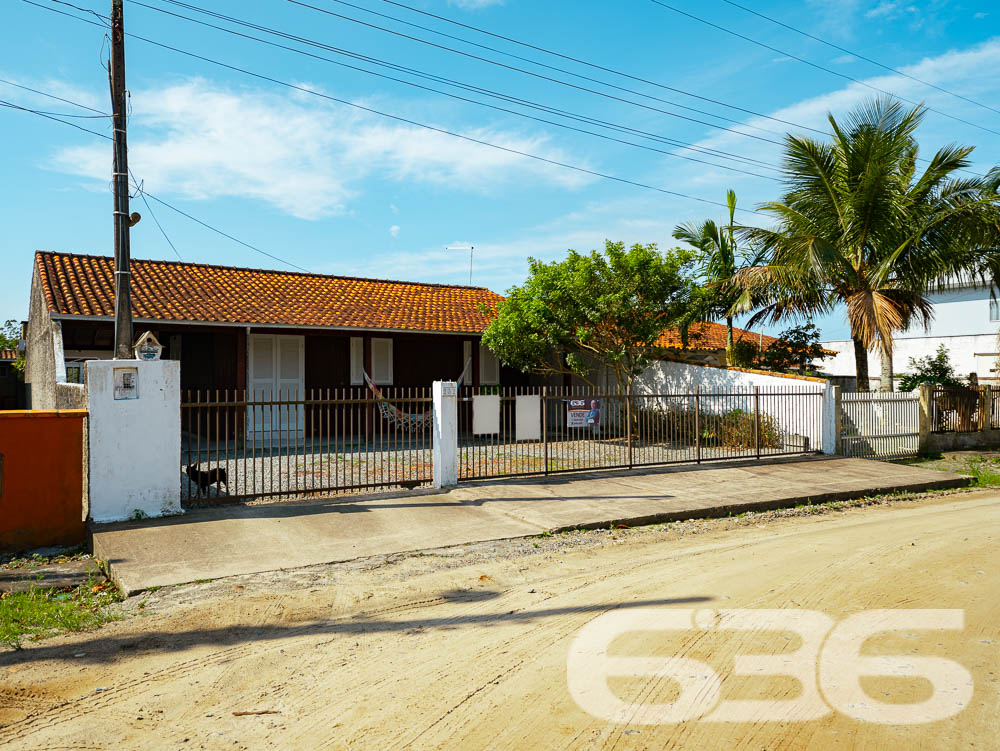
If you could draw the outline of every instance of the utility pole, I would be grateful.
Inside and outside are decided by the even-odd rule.
[[[113,144],[114,238],[115,321],[114,325],[115,359],[132,359],[133,331],[130,292],[130,229],[132,221],[129,212],[129,194],[126,127],[127,113],[127,95],[125,83],[125,43],[123,9],[123,0],[111,0],[111,49],[109,72],[114,132]]]

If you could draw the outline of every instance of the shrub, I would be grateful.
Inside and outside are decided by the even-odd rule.
[[[754,434],[754,413],[737,408],[719,414],[702,410],[698,417],[702,446],[735,449],[755,449]],[[639,426],[645,426],[646,432],[652,436],[680,442],[685,445],[695,445],[694,434],[695,417],[693,409],[676,405],[639,408]],[[779,448],[783,445],[781,427],[773,416],[761,412],[759,427],[760,448]]]
[[[950,361],[949,351],[942,343],[938,348],[935,355],[930,355],[920,358],[909,358],[908,366],[912,372],[903,375],[899,383],[899,390],[905,392],[911,391],[922,384],[927,384],[951,387],[957,387],[961,385],[960,381],[956,378],[953,366]]]

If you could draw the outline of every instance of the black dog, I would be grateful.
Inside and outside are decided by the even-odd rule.
[[[210,485],[228,485],[227,470],[222,467],[216,467],[206,470],[199,469],[197,464],[191,464],[186,469],[186,473],[190,480],[196,483],[201,491],[206,491]]]

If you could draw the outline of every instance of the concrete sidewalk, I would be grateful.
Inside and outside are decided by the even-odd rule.
[[[537,534],[569,528],[648,523],[701,516],[717,516],[905,490],[916,491],[964,486],[970,480],[961,475],[860,459],[812,457],[752,464],[747,462],[566,475],[550,477],[464,484],[448,492],[417,491],[376,496],[341,497],[315,501],[194,509],[180,517],[94,526],[93,553],[109,562],[113,578],[127,595],[152,587],[467,543]]]

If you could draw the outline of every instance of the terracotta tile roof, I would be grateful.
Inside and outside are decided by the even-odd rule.
[[[689,327],[688,338],[688,349],[695,350],[722,350],[726,349],[727,331],[726,325],[712,322],[695,324]],[[765,348],[772,342],[777,341],[776,337],[764,335],[734,327],[733,331],[734,341],[744,339],[761,344]],[[678,349],[682,348],[680,331],[676,329],[671,329],[664,332],[658,340],[657,345],[661,347]]]
[[[0,361],[13,361],[17,360],[18,354],[17,350],[13,349],[0,349]]]
[[[135,319],[221,322],[239,324],[335,327],[477,333],[483,330],[490,319],[479,311],[478,304],[494,305],[502,298],[486,288],[394,281],[175,262],[132,259],[132,310]],[[48,310],[53,314],[112,317],[114,312],[113,259],[109,257],[38,251],[35,260]]]

